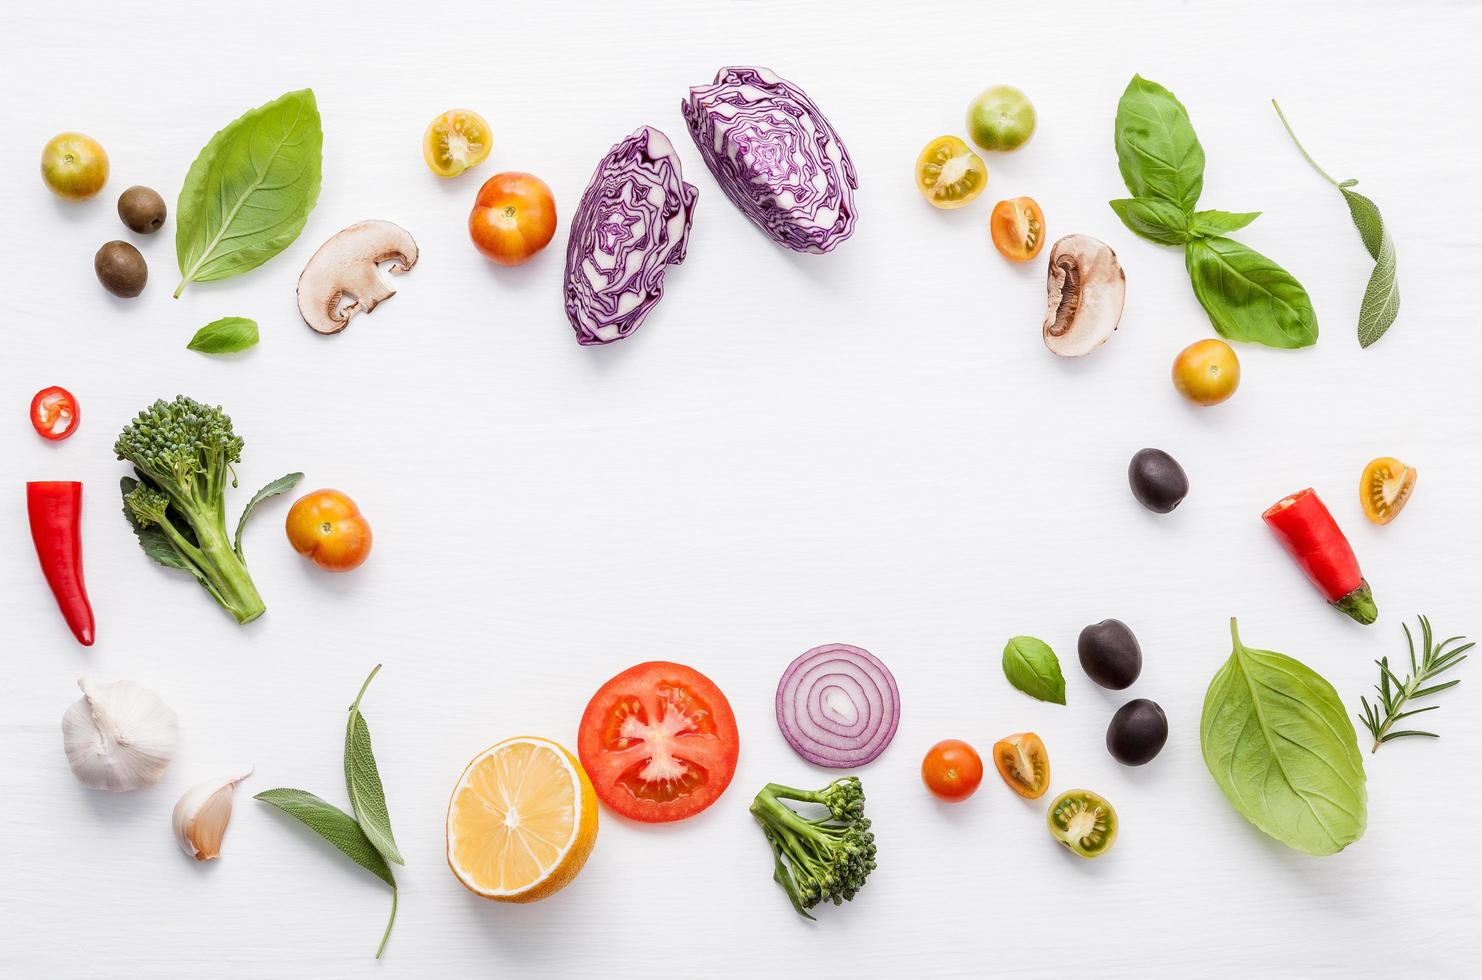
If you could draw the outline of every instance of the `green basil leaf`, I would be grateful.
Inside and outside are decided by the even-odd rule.
[[[198,155],[184,179],[176,210],[176,249],[182,280],[174,295],[178,297],[188,283],[223,279],[254,269],[279,253],[297,238],[318,198],[321,180],[322,130],[313,91],[307,89],[289,93],[246,113],[215,134]]]
[[[395,890],[396,883],[390,868],[353,818],[328,802],[303,790],[288,788],[276,788],[256,794],[255,799],[265,802],[287,813],[312,830],[357,864],[378,877]]]
[[[1249,212],[1235,213],[1218,210],[1201,210],[1194,213],[1190,220],[1190,229],[1193,237],[1218,237],[1247,226],[1260,216],[1262,212]]]
[[[1186,262],[1195,294],[1218,332],[1227,339],[1289,349],[1311,346],[1318,338],[1318,324],[1308,295],[1299,282],[1275,262],[1239,242],[1223,237],[1191,240],[1186,247]]]
[[[139,543],[140,547],[151,560],[163,566],[193,572],[199,579],[199,574],[193,566],[182,558],[161,529],[156,525],[143,526],[125,501],[122,510]],[[122,496],[126,498],[141,482],[131,477],[121,477],[120,484]]]
[[[1115,143],[1120,170],[1127,187],[1135,198],[1157,198],[1179,206],[1186,214],[1193,211],[1201,192],[1205,160],[1204,153],[1184,107],[1170,91],[1156,83],[1135,74],[1119,101],[1115,124]]]
[[[199,329],[188,344],[188,349],[204,353],[218,354],[240,352],[257,344],[259,340],[258,324],[251,319],[240,317],[226,317],[214,321]]]
[[[291,490],[303,477],[303,472],[290,473],[271,482],[255,493],[244,509],[240,517],[234,540],[234,549],[240,559],[245,560],[242,550],[242,537],[244,529],[249,518],[263,501]]]
[[[1130,198],[1113,200],[1108,203],[1127,228],[1144,239],[1166,245],[1182,245],[1190,239],[1189,216],[1177,205],[1155,198]]]
[[[1200,731],[1201,750],[1210,773],[1237,811],[1263,832],[1292,848],[1315,856],[1335,853],[1361,837],[1366,827],[1366,779],[1354,729],[1336,692],[1325,679],[1295,659],[1279,653],[1247,648],[1241,643],[1232,618],[1233,652],[1210,683],[1204,703]]]
[[[1061,705],[1065,704],[1065,681],[1056,655],[1046,643],[1032,636],[1017,636],[1008,641],[1003,654],[1003,669],[1006,677],[1015,688],[1032,697]]]
[[[374,756],[367,722],[359,709],[360,702],[381,665],[377,664],[367,678],[354,703],[350,706],[345,739],[344,766],[347,790],[355,817],[365,835],[388,862],[405,864],[394,841],[383,788]]]
[[[1359,314],[1358,337],[1362,348],[1366,348],[1381,338],[1396,319],[1400,300],[1397,283],[1395,246],[1376,205],[1371,199],[1350,189],[1353,181],[1338,186],[1349,206],[1353,221],[1376,265],[1366,287]]]

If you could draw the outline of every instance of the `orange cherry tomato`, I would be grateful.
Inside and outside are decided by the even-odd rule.
[[[969,744],[960,740],[949,739],[937,743],[927,753],[922,764],[922,778],[928,789],[939,798],[949,802],[959,802],[971,796],[980,785],[984,772],[982,760],[976,750]]]
[[[67,390],[59,386],[51,386],[37,392],[30,405],[31,422],[37,434],[48,441],[59,441],[72,435],[76,430],[80,417],[78,406],[75,397]]]
[[[1041,739],[1035,733],[1018,733],[1000,740],[993,746],[993,757],[996,769],[1006,784],[1016,793],[1028,799],[1037,799],[1044,795],[1050,784],[1050,765],[1046,749]]]
[[[1040,252],[1045,241],[1045,220],[1042,210],[1035,200],[1029,197],[1020,197],[998,202],[991,213],[990,222],[991,239],[1000,254],[1011,261],[1022,262],[1034,259]]]
[[[1364,515],[1375,524],[1384,525],[1393,520],[1409,500],[1417,478],[1417,470],[1392,457],[1382,457],[1373,460],[1366,466],[1362,474],[1359,492]]]
[[[557,215],[551,190],[542,180],[528,173],[506,172],[491,177],[480,189],[468,223],[470,236],[476,248],[487,258],[499,264],[511,266],[525,263],[551,241],[557,225]]]
[[[1206,339],[1191,345],[1180,352],[1173,365],[1172,376],[1174,386],[1184,398],[1197,404],[1207,406],[1220,403],[1232,396],[1238,387],[1240,379],[1240,366],[1234,350],[1222,340]]]
[[[290,509],[286,519],[287,536],[295,550],[326,570],[339,572],[354,569],[366,560],[372,548],[372,532],[369,524],[351,499],[337,490],[321,489],[300,497]]]

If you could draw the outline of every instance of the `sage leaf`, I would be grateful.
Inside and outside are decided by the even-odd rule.
[[[375,875],[394,889],[397,885],[389,866],[353,818],[328,802],[306,791],[290,788],[275,788],[256,794],[255,799],[269,804],[287,813],[312,830],[361,867]]]
[[[1191,239],[1190,218],[1179,206],[1157,198],[1128,198],[1109,201],[1110,206],[1128,229],[1146,240],[1165,245],[1182,245]]]
[[[345,738],[344,767],[347,790],[355,817],[364,834],[386,861],[397,864],[405,864],[394,841],[383,788],[374,756],[367,722],[359,709],[360,701],[382,665],[377,664],[365,681],[349,711]]]
[[[1003,669],[1006,677],[1015,688],[1032,697],[1061,705],[1065,704],[1065,682],[1057,656],[1046,643],[1032,636],[1015,636],[1008,641],[1003,654]]]
[[[1201,193],[1205,156],[1184,106],[1170,91],[1159,84],[1134,75],[1119,101],[1115,124],[1115,143],[1120,171],[1127,186],[1135,198],[1156,198],[1176,205],[1186,213],[1192,213]]]
[[[1351,188],[1357,184],[1356,180],[1337,181],[1318,165],[1298,139],[1277,102],[1273,99],[1272,104],[1289,136],[1304,158],[1316,172],[1340,191],[1349,208],[1351,217],[1365,247],[1376,264],[1366,287],[1359,314],[1358,337],[1362,349],[1369,347],[1384,335],[1397,317],[1400,301],[1397,282],[1395,245],[1384,223],[1378,207],[1371,199]]]
[[[188,349],[204,353],[216,354],[240,352],[257,344],[259,340],[258,324],[251,319],[240,317],[226,317],[214,321],[200,328],[187,345]]]
[[[306,89],[286,94],[239,117],[214,135],[200,152],[187,173],[177,203],[176,251],[182,279],[174,294],[178,298],[188,283],[224,279],[251,270],[277,255],[297,238],[317,201],[321,183],[322,131],[313,91]]]
[[[263,501],[291,490],[303,477],[304,473],[294,472],[274,480],[255,493],[244,508],[239,520],[234,539],[234,550],[239,558],[245,559],[242,550],[242,535],[249,518]]]
[[[1295,659],[1279,653],[1244,647],[1231,619],[1232,655],[1211,680],[1204,703],[1200,731],[1201,750],[1211,775],[1235,808],[1261,831],[1292,848],[1313,855],[1334,854],[1361,837],[1366,827],[1366,779],[1354,729],[1335,690],[1324,678]]]
[[[194,568],[182,558],[159,527],[153,524],[147,526],[141,525],[125,500],[123,512],[143,551],[151,560],[163,566],[193,572],[200,577]],[[126,476],[120,479],[121,494],[125,499],[139,485],[140,481]]]
[[[1218,237],[1247,226],[1260,216],[1261,212],[1247,212],[1235,213],[1218,210],[1202,210],[1196,212],[1191,216],[1189,225],[1192,237]]]
[[[1309,295],[1297,280],[1274,261],[1237,241],[1223,237],[1193,239],[1186,245],[1186,263],[1195,295],[1209,316],[1217,332],[1228,339],[1290,349],[1311,346],[1318,338],[1318,325]]]

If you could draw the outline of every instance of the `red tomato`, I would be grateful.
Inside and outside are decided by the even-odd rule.
[[[339,491],[325,489],[312,492],[298,499],[290,509],[286,519],[287,535],[294,549],[327,571],[348,571],[357,567],[365,561],[371,550],[373,538],[369,524],[351,499]]]
[[[33,397],[30,408],[31,422],[36,431],[42,438],[52,441],[58,441],[69,437],[76,430],[79,419],[79,410],[74,396],[63,387],[51,386],[41,390]]]
[[[726,790],[734,773],[739,750],[739,735],[730,703],[714,683],[691,667],[667,662],[647,662],[633,666],[612,678],[598,690],[585,709],[578,734],[578,755],[601,800],[620,815],[643,822],[663,822],[685,819],[709,807]]]
[[[502,265],[517,265],[526,262],[551,241],[557,225],[556,209],[551,191],[543,181],[529,173],[507,172],[492,176],[480,189],[468,223],[470,236],[476,248],[487,258]]]
[[[922,764],[922,780],[932,793],[945,801],[956,802],[966,799],[977,790],[983,777],[984,767],[980,756],[972,746],[961,740],[949,739],[937,743],[927,753]]]

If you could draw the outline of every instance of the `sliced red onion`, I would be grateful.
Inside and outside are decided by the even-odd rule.
[[[776,714],[782,734],[801,757],[820,766],[842,769],[858,767],[875,759],[893,739],[899,722],[899,694],[895,679],[882,662],[864,649],[846,644],[829,644],[809,650],[791,663],[780,680],[776,698]]]

